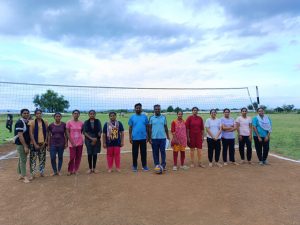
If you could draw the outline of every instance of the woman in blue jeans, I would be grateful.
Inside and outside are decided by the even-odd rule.
[[[48,150],[50,150],[51,163],[53,171],[53,172],[52,176],[57,175],[61,176],[61,171],[63,160],[63,156],[64,150],[67,146],[66,124],[63,122],[61,122],[61,119],[62,115],[58,112],[54,114],[54,116],[55,122],[51,123],[48,128]],[[58,155],[58,165],[56,162],[56,155]]]

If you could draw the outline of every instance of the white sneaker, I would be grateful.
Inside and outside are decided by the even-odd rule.
[[[229,164],[226,162],[224,162],[224,166],[227,166]]]
[[[180,169],[187,170],[189,169],[189,167],[185,165],[181,166],[180,165]]]
[[[177,171],[178,170],[177,166],[173,166],[173,171]]]

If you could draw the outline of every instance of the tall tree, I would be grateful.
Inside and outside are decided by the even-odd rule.
[[[167,109],[167,112],[173,112],[174,110],[173,106],[169,106]]]
[[[53,113],[54,112],[63,112],[64,110],[69,108],[69,102],[66,100],[65,100],[63,95],[60,95],[52,90],[47,90],[46,93],[40,95],[38,94],[34,96],[34,98],[33,102],[36,107],[38,107],[44,111]]]

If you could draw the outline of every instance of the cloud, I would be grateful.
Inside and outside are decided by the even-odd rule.
[[[145,42],[142,50],[153,51],[166,52],[191,46],[188,37],[194,33],[193,29],[185,25],[170,22],[156,17],[128,11],[128,1],[119,1],[115,0],[109,1],[99,0],[91,1],[38,1],[34,0],[24,1],[11,0],[0,4],[9,9],[10,13],[6,15],[0,15],[0,20],[2,20],[13,17],[9,22],[0,26],[0,34],[5,35],[23,36],[32,35],[46,39],[63,42],[65,45],[76,47],[82,47],[99,50],[109,43],[116,43],[114,48],[119,47],[118,51],[123,47],[122,43],[126,43],[134,39],[139,41],[140,45]],[[146,41],[151,39],[151,43]]]
[[[272,52],[276,52],[278,50],[278,46],[276,44],[272,43],[267,43],[265,44],[252,50],[248,50],[247,48],[244,48],[244,50],[240,50],[232,49],[227,51],[223,51],[215,54],[209,55],[206,56],[199,60],[198,61],[199,63],[206,62],[217,62],[226,63],[244,60],[255,59],[259,57]]]

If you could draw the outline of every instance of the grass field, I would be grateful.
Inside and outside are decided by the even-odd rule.
[[[270,117],[273,123],[273,132],[271,136],[271,141],[270,143],[271,147],[271,151],[281,155],[286,156],[290,158],[299,160],[300,158],[300,120],[300,114],[290,113],[284,113],[280,114],[271,114]],[[13,134],[9,133],[7,129],[5,128],[6,116],[2,114],[0,117],[0,144],[6,143],[8,139],[13,137]],[[125,130],[129,129],[127,124],[130,114],[125,114],[125,116],[123,117],[118,116],[118,120],[122,122]],[[102,124],[109,119],[107,114],[97,114],[97,118],[101,120]],[[172,121],[176,117],[175,113],[167,116],[168,124],[169,128]],[[49,115],[44,115],[44,118],[49,122],[53,122],[53,117]],[[65,114],[63,117],[63,121],[67,121],[71,118],[71,114]],[[81,114],[80,119],[85,121],[88,117],[87,114]],[[205,121],[208,118],[209,114],[201,114],[201,115]],[[238,115],[238,113],[232,113],[232,117],[236,118]],[[223,115],[219,112],[218,117],[220,117]],[[17,120],[16,115],[14,118],[14,122]],[[251,117],[255,114],[250,114]],[[185,118],[189,115],[185,115],[184,118]]]

